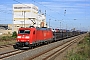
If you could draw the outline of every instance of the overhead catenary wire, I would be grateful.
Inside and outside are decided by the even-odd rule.
[[[57,19],[57,18],[52,16],[48,14],[45,14],[48,16],[53,19],[50,20],[56,21],[54,20],[58,20],[62,22],[65,22],[66,25],[66,23],[67,22],[63,21],[63,19]],[[22,3],[16,0],[13,0],[16,2],[20,4],[22,4]],[[45,5],[44,7],[48,9]],[[28,7],[27,5],[23,4],[24,5]],[[52,10],[51,8],[50,10]],[[42,4],[42,6],[43,6],[43,5]],[[46,11],[47,11],[47,10],[46,9]],[[59,13],[58,12],[58,14],[59,14]]]
[[[6,8],[6,11],[5,10],[0,9],[0,12],[7,13],[7,14],[13,14],[13,9],[10,10],[10,9],[8,9],[8,7],[5,7]],[[21,5],[22,3],[19,2],[15,0],[16,2],[20,3]],[[18,14],[18,16],[22,16],[22,15]],[[7,6],[10,6],[6,4]],[[4,6],[3,4],[2,6]],[[9,12],[9,11],[11,11]],[[24,4],[25,5],[25,4]],[[26,5],[27,6],[27,5]],[[28,6],[29,7],[29,6]],[[12,8],[12,7],[11,7]],[[7,9],[8,9],[8,10]]]
[[[54,11],[56,13],[61,16],[61,14],[51,9],[46,6],[44,6],[44,5],[39,3],[34,0],[31,0],[34,2],[50,10],[50,11]],[[59,20],[61,19],[58,19],[52,16],[47,14],[49,16],[55,19]]]
[[[50,11],[53,11],[61,16],[61,14],[56,11],[55,11],[51,9],[46,6],[45,6],[42,4],[39,3],[40,3],[35,1],[35,0],[32,0],[35,3],[39,4],[40,5],[50,10]],[[62,19],[64,20],[64,18],[66,15],[64,17],[62,17],[62,19],[59,19],[55,17],[48,14],[45,14],[51,18],[51,20],[61,20],[63,22]],[[18,1],[18,0],[12,0],[20,4],[22,4],[28,7],[30,7]],[[61,8],[67,8],[67,7],[61,7]],[[70,19],[68,19],[68,17],[67,17],[67,20],[70,20]],[[64,21],[66,23],[66,21]],[[72,7],[69,7],[72,8]],[[46,10],[47,11],[47,10]],[[64,13],[64,12],[63,12]]]
[[[52,17],[51,21],[53,18],[53,21],[58,20],[60,22],[65,22],[63,23],[67,25],[67,22],[63,21],[64,19],[64,18],[66,15],[66,9],[65,9],[64,13],[64,17],[62,14],[63,18],[62,16],[62,19],[59,19],[47,14],[48,16]],[[61,16],[61,15],[61,14],[51,9],[46,6],[44,6],[44,5],[39,3],[34,0],[32,0],[33,2],[38,4],[50,10],[50,11],[54,11],[56,13]],[[60,7],[62,8],[66,8],[67,7]],[[73,7],[68,7],[71,8]],[[69,20],[68,17],[67,19]]]
[[[39,3],[34,0],[31,0],[35,3],[37,3],[42,6],[50,10],[51,11],[53,11],[59,14],[59,15],[61,14],[47,7],[42,4]],[[25,6],[30,7],[16,0],[12,0],[14,1]],[[55,19],[55,20],[59,20],[61,19],[58,19],[48,14],[45,14]],[[77,7],[60,7],[63,8],[75,8]],[[65,10],[64,14],[65,12],[64,16],[66,13],[66,9]],[[66,18],[69,20],[71,19]],[[63,19],[65,17],[61,18]],[[46,9],[46,11],[47,11],[47,10]],[[62,21],[62,20],[61,20],[61,21]]]
[[[14,1],[25,6],[30,7],[16,0],[12,0]],[[48,14],[45,14],[53,18],[54,19],[60,20]],[[44,6],[45,8],[50,9],[48,7]],[[44,5],[40,4],[41,5],[43,6]],[[50,10],[52,10],[51,8]],[[34,2],[35,2],[35,1],[34,0]],[[39,4],[39,3],[38,2],[38,4]],[[47,11],[47,10],[46,9],[46,11]],[[59,13],[58,12],[58,14],[59,14]]]
[[[32,0],[33,2],[38,4],[50,10],[50,11],[53,11],[59,15],[64,17],[62,19],[66,16],[66,9],[64,9],[64,12],[63,12],[65,14],[61,15],[60,13],[49,8],[47,6],[45,6],[44,5],[38,2],[35,1],[35,0]],[[60,7],[60,8],[77,8],[77,7]],[[55,18],[54,16],[53,18],[55,18],[56,20],[60,20],[60,19]],[[48,16],[53,17],[49,15]],[[69,20],[68,17],[67,18]],[[63,15],[64,15],[64,16]],[[61,20],[62,21],[62,20]]]

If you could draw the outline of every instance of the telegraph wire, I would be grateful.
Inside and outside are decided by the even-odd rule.
[[[51,11],[58,13],[59,16],[61,14],[47,7],[42,4],[39,3],[34,0],[32,0],[33,2],[38,4],[50,10]],[[58,19],[52,16],[52,18],[59,20],[61,19]],[[47,15],[51,17],[51,16],[47,14]]]
[[[53,11],[59,14],[60,16],[61,14],[47,7],[42,4],[39,3],[34,0],[32,0],[32,1],[37,3],[42,6],[49,9],[51,11]]]
[[[52,17],[54,21],[57,20],[62,21],[60,22],[65,22],[65,23],[67,22],[60,20],[62,19],[58,19],[48,14],[45,15],[49,15],[47,16]],[[16,0],[12,0],[14,1],[25,6],[30,7]],[[52,11],[53,10],[48,8],[49,7],[44,6],[44,7],[49,9],[50,10]],[[39,4],[43,6],[43,5],[39,3],[37,4]],[[32,1],[36,2],[34,0]],[[58,14],[60,15],[59,12]]]
[[[65,16],[66,16],[66,8],[64,13],[63,11],[64,14],[63,15],[64,17],[61,19],[63,19],[63,20],[62,20],[56,18],[48,14],[45,14],[51,17],[56,20],[60,20],[62,22],[66,22],[65,23],[67,22],[63,21],[64,19]],[[39,3],[34,0],[32,0],[33,2],[38,4],[50,10],[51,11],[53,11],[59,14],[59,15],[61,14],[47,7],[42,4]],[[12,0],[18,3],[26,6],[28,7],[30,7],[16,0]],[[65,8],[67,7],[63,7],[61,8]],[[68,17],[67,19],[69,20]],[[71,6],[70,8],[72,8]]]
[[[49,10],[53,11],[55,11],[47,7],[42,4],[39,3],[34,0],[31,0],[35,3],[37,3],[42,6],[49,9]],[[14,1],[25,6],[30,7],[16,0],[12,0]],[[61,20],[56,18],[48,14],[45,14],[55,19],[56,20],[58,20],[63,21]],[[64,14],[65,17],[66,15],[66,9],[65,9]],[[68,7],[60,7],[63,8],[67,8]],[[73,8],[74,7],[70,7],[68,8]],[[57,12],[59,15],[61,14]],[[69,18],[68,20],[70,20]],[[63,18],[62,17],[62,19],[63,19]]]
[[[61,15],[61,14],[47,7],[42,4],[39,3],[34,0],[31,0],[35,3],[37,3],[42,6],[49,9],[50,11],[54,11],[54,12],[58,13],[58,15],[62,16]],[[62,21],[60,22],[64,22],[67,23],[65,21],[58,19],[54,17],[47,14],[49,16],[55,19],[54,21],[57,20]],[[64,17],[62,17],[63,20],[66,15],[66,8],[64,12]],[[63,7],[61,8],[65,8],[67,7]],[[69,20],[68,17],[67,19]],[[72,8],[71,6],[70,8]]]
[[[14,1],[25,6],[30,7],[16,0],[12,0]],[[48,14],[45,14],[55,19],[60,20]],[[47,8],[46,6],[43,7]],[[40,4],[40,5],[44,6],[41,4]],[[35,1],[34,0],[34,2],[35,2]],[[50,10],[51,10],[52,9],[50,9]],[[48,9],[49,9],[49,8],[48,8]]]

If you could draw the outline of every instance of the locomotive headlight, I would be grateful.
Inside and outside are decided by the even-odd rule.
[[[29,38],[29,36],[24,37],[27,38]]]
[[[21,38],[21,36],[17,36],[17,38]]]

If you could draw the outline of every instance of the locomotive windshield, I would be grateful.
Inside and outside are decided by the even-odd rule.
[[[19,32],[17,33],[22,34],[30,34],[30,30],[19,30]]]

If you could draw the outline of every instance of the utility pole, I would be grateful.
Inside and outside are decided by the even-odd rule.
[[[66,25],[66,31],[67,29],[67,23]]]
[[[60,23],[60,30],[61,28],[61,21]]]
[[[61,21],[60,20],[56,20],[54,21],[59,21],[60,23],[60,30],[61,28]]]
[[[46,16],[46,9],[45,11],[45,18]]]
[[[25,10],[24,12],[24,29],[25,27]]]
[[[81,22],[80,25],[80,29],[82,29],[81,26]]]
[[[49,20],[49,29],[50,27],[50,18]]]
[[[61,21],[59,20],[54,20],[56,21],[60,21],[60,30],[61,28]]]
[[[20,21],[22,25],[23,28],[23,22],[25,21]]]

